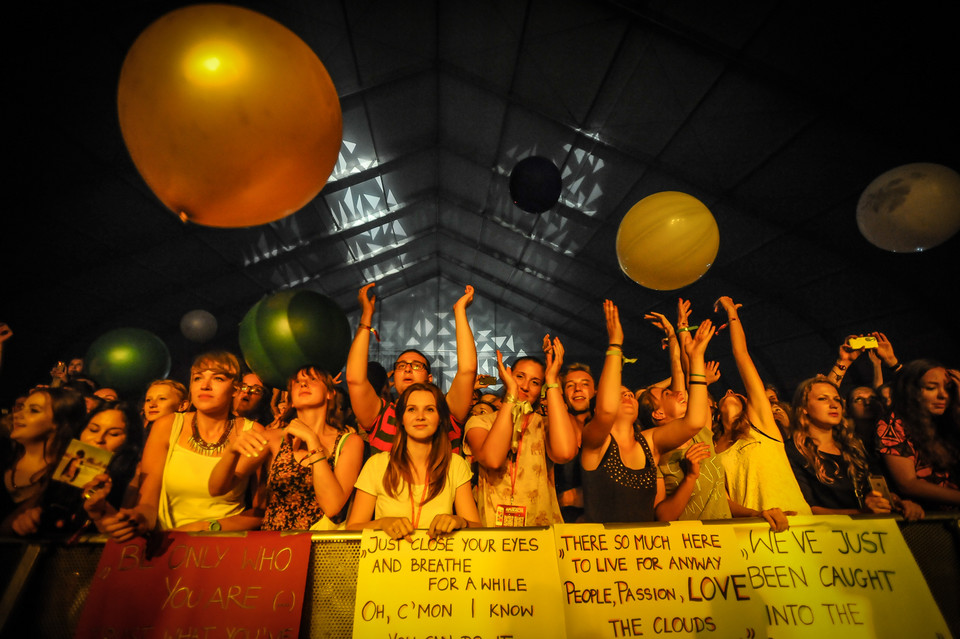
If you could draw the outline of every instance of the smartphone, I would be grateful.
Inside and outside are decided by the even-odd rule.
[[[497,381],[496,377],[489,375],[478,375],[478,382],[482,385],[488,386],[493,384]]]
[[[869,483],[872,491],[879,492],[883,498],[890,502],[890,493],[885,478],[880,475],[869,475]]]
[[[855,350],[864,349],[872,349],[877,348],[878,343],[876,337],[872,336],[863,336],[861,337],[853,337],[848,340],[849,347]]]

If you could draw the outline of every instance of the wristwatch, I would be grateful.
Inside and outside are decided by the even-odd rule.
[[[220,522],[217,520],[210,520],[208,523],[208,531],[213,532],[220,532],[222,529]]]

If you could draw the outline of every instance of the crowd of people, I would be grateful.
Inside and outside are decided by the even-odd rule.
[[[607,342],[598,378],[585,363],[566,362],[562,340],[545,335],[541,357],[524,356],[508,363],[497,351],[499,381],[477,374],[477,351],[467,312],[475,294],[469,285],[454,305],[457,371],[447,389],[436,386],[427,354],[406,349],[387,367],[368,358],[376,304],[371,283],[357,293],[362,314],[342,373],[307,365],[291,374],[285,388],[271,389],[233,353],[213,350],[194,359],[188,380],[156,379],[136,398],[122,397],[85,376],[81,358],[56,365],[48,383],[26,390],[0,424],[0,535],[68,537],[96,530],[121,542],[156,531],[329,530],[381,529],[393,539],[408,538],[419,528],[436,537],[465,527],[539,526],[565,522],[639,522],[760,517],[776,530],[785,530],[794,514],[896,513],[907,519],[923,518],[928,511],[960,511],[960,372],[929,359],[900,363],[887,336],[879,332],[841,344],[831,370],[810,372],[788,401],[762,379],[750,355],[740,304],[722,296],[712,310],[726,317],[721,327],[706,318],[693,325],[691,303],[679,300],[675,321],[655,312],[645,316],[662,335],[670,359],[663,378],[633,389],[623,382],[625,336],[616,305],[608,299],[596,315],[606,323]],[[73,439],[105,452],[110,463],[78,487],[53,477]],[[743,392],[718,392],[719,366],[707,356],[710,344],[729,338],[739,380]],[[847,370],[866,353],[874,370],[873,384],[842,390]],[[0,349],[13,332],[0,323]]]

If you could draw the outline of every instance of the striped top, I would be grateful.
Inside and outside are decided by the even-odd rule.
[[[398,425],[396,415],[396,403],[392,401],[388,403],[381,398],[381,407],[369,435],[368,440],[371,447],[377,450],[386,452],[390,451],[396,438]],[[449,434],[453,454],[461,454],[462,434],[462,424],[455,419],[451,417],[451,429]]]

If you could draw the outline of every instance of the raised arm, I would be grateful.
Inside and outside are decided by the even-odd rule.
[[[503,400],[490,429],[474,428],[467,430],[465,437],[475,460],[484,467],[492,469],[503,468],[510,450],[514,425],[512,413],[512,409],[517,401],[517,395],[518,385],[510,367],[504,364],[501,351],[497,350],[497,363],[499,372],[505,391]]]
[[[709,423],[709,406],[704,355],[707,347],[715,332],[715,328],[710,320],[704,320],[699,324],[696,334],[687,349],[690,381],[686,411],[683,417],[675,419],[653,429],[652,438],[658,456],[683,445]]]
[[[748,351],[745,333],[738,314],[741,304],[735,304],[729,296],[722,296],[715,305],[720,306],[727,312],[730,337],[734,358],[743,384],[746,392],[748,417],[752,423],[766,435],[780,442],[781,435],[777,426],[769,401],[766,396],[764,384]]]
[[[685,355],[682,351],[680,339],[673,326],[665,316],[659,313],[653,312],[645,314],[644,318],[651,321],[653,325],[663,331],[667,341],[671,374],[667,386],[675,391],[686,389],[686,383],[684,371],[686,367],[684,363]]]
[[[581,448],[598,451],[603,445],[612,428],[622,400],[621,391],[623,357],[622,352],[624,336],[617,306],[610,300],[605,300],[603,306],[608,338],[608,344],[605,353],[604,364],[597,387],[596,398],[596,405],[593,418],[585,424],[581,438]]]
[[[556,463],[566,463],[576,456],[578,446],[572,417],[567,408],[560,385],[560,371],[562,366],[564,350],[560,338],[554,338],[551,343],[547,335],[544,339],[546,360],[545,377],[545,386],[547,397],[547,413],[546,452],[548,457]]]
[[[368,283],[359,290],[358,299],[361,310],[361,315],[357,331],[349,351],[346,364],[346,382],[352,409],[359,425],[369,431],[372,427],[380,411],[381,399],[377,389],[373,388],[367,377],[367,364],[369,360],[369,346],[376,296],[368,293],[375,283]]]
[[[475,340],[468,319],[466,310],[472,302],[474,297],[474,287],[467,285],[463,294],[453,306],[455,324],[457,359],[457,372],[451,383],[446,395],[446,400],[452,417],[460,423],[465,422],[472,406],[473,392],[476,380],[477,368],[477,354]]]
[[[827,376],[833,382],[839,387],[847,372],[850,367],[863,352],[863,348],[852,348],[849,341],[859,336],[853,335],[849,335],[839,347],[837,358]]]

